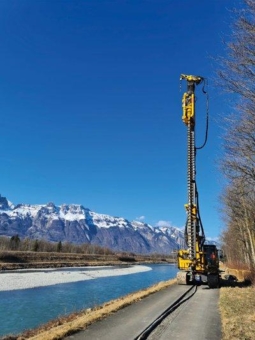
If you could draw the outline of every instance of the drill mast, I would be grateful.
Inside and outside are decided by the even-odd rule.
[[[182,119],[187,128],[187,185],[188,201],[185,205],[187,216],[187,220],[185,230],[185,238],[187,246],[187,249],[180,249],[178,252],[178,267],[180,270],[177,274],[177,284],[184,284],[198,282],[207,282],[208,286],[212,288],[218,287],[219,283],[219,267],[218,252],[215,245],[204,245],[205,237],[199,211],[198,193],[196,183],[196,149],[202,149],[195,147],[195,126],[196,122],[195,107],[196,98],[195,93],[196,86],[205,81],[204,77],[181,74],[180,80],[186,80],[187,84],[187,91],[183,94],[182,103],[182,111],[183,109]]]
[[[196,258],[197,240],[202,237],[199,236],[200,230],[200,220],[199,215],[197,198],[196,179],[196,166],[195,133],[195,87],[200,84],[203,79],[202,77],[182,74],[180,78],[182,80],[187,80],[187,92],[184,93],[182,100],[182,104],[183,112],[182,119],[187,127],[187,182],[188,202],[185,206],[187,211],[187,220],[185,234],[186,241],[188,248],[189,253],[188,258],[192,261]],[[200,247],[200,242],[199,243],[199,249]],[[204,235],[201,236],[204,238]]]

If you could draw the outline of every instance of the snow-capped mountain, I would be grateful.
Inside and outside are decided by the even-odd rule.
[[[184,247],[184,240],[183,233],[179,230],[173,227],[153,227],[147,224],[136,221],[131,222],[121,217],[115,217],[94,212],[80,205],[72,204],[69,205],[65,204],[57,206],[52,203],[40,205],[19,204],[15,206],[4,197],[0,197],[0,235],[5,236],[13,236],[18,234],[20,238],[43,239],[55,242],[68,242],[77,244],[88,243],[97,245],[109,248],[115,251],[122,251],[133,252],[139,254],[144,254],[155,253],[168,254],[174,250]]]

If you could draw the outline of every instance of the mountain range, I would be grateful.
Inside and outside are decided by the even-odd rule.
[[[114,251],[119,251],[132,252],[138,254],[149,254],[153,253],[168,254],[177,249],[185,247],[183,232],[176,228],[167,226],[163,227],[153,227],[145,223],[138,221],[129,221],[121,217],[115,217],[94,212],[89,209],[77,204],[65,204],[57,206],[53,203],[42,205],[19,204],[15,206],[4,197],[0,196],[0,236],[5,236],[10,237],[18,234],[20,238],[41,239],[54,242],[68,242],[78,244],[86,243],[93,244],[108,248]]]

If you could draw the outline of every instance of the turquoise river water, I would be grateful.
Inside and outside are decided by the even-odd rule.
[[[33,328],[59,316],[68,314],[72,312],[96,306],[105,302],[148,287],[158,282],[168,280],[175,277],[178,270],[175,265],[150,265],[151,270],[144,272],[120,276],[106,277],[90,280],[71,283],[67,283],[50,286],[27,289],[0,292],[0,336],[11,334],[17,334],[27,329]],[[78,270],[68,268],[68,272]],[[84,271],[90,270],[84,267]]]

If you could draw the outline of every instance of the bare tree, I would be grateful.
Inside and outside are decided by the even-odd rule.
[[[255,238],[254,221],[255,213],[253,208],[255,203],[254,196],[248,185],[248,191],[246,191],[246,186],[242,179],[236,179],[225,191],[222,198],[224,205],[224,214],[227,228],[223,234],[224,249],[228,258],[231,262],[240,263],[242,262],[246,264],[250,267],[255,267]]]
[[[233,25],[233,33],[231,41],[227,44],[228,52],[228,57],[223,60],[223,66],[219,73],[221,82],[226,90],[234,94],[236,99],[233,109],[233,114],[227,118],[228,127],[224,141],[224,156],[222,160],[222,170],[228,181],[223,197],[224,212],[227,222],[226,229],[223,234],[223,238],[224,246],[229,257],[236,262],[241,260],[252,268],[255,268],[255,214],[254,210],[255,200],[255,103],[255,4],[254,0],[243,0],[243,6],[241,10],[235,11],[236,19]]]

